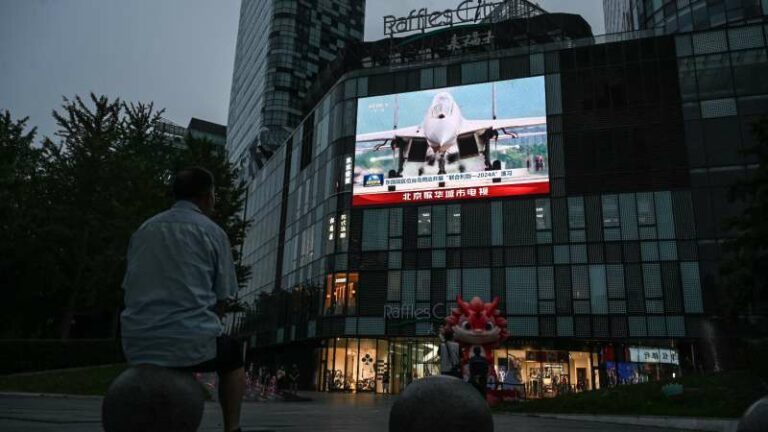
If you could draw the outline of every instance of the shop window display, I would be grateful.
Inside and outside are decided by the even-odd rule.
[[[377,381],[376,360],[377,347],[376,340],[364,339],[359,341],[359,347],[358,356],[356,360],[358,368],[356,390],[368,392],[375,391]]]
[[[320,362],[317,385],[322,391],[338,391],[392,393],[400,393],[412,381],[439,373],[438,341],[430,339],[412,339],[390,340],[338,338],[325,341],[326,345],[318,355]]]
[[[327,275],[326,280],[325,296],[323,306],[324,315],[341,315],[345,314],[345,305],[347,314],[353,315],[357,313],[357,297],[358,281],[359,277],[358,273],[337,273]]]
[[[495,362],[494,366],[498,379],[497,387],[506,390],[516,390],[528,398],[537,398],[552,397],[568,393],[586,391],[594,388],[591,382],[592,361],[589,353],[582,352],[496,349],[494,353]]]

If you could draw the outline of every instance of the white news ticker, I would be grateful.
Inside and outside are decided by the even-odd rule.
[[[396,191],[415,191],[441,188],[440,183],[444,183],[444,188],[463,187],[473,187],[533,183],[548,179],[548,173],[544,171],[536,172],[531,172],[526,168],[521,169],[513,169],[490,171],[458,173],[435,175],[426,175],[415,177],[405,177],[385,179],[383,185],[377,186],[355,186],[355,194],[366,194],[388,192],[390,187],[394,187]],[[493,179],[499,179],[495,183]]]

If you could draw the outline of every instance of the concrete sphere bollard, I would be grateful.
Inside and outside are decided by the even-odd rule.
[[[157,431],[188,432],[196,431],[201,422],[204,406],[205,395],[200,385],[190,373],[184,373],[156,366],[142,365],[127,369],[112,382],[103,401],[102,410],[102,424],[106,432],[134,432],[138,431],[153,432]]]
[[[745,412],[738,423],[737,432],[763,432],[768,431],[768,397],[763,397],[751,405]]]
[[[457,378],[448,376],[432,376],[415,381],[408,385],[393,406],[390,413],[389,426],[389,432],[422,432],[426,431],[447,432],[492,432],[494,428],[492,415],[489,406],[477,390],[470,385]]]

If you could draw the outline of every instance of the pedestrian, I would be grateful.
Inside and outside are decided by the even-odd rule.
[[[442,375],[446,375],[453,376],[457,378],[461,378],[461,372],[460,349],[459,344],[453,341],[453,335],[451,332],[447,332],[444,327],[441,327],[440,335],[441,341],[440,348],[440,371]]]
[[[469,359],[470,382],[480,393],[483,397],[485,399],[487,389],[486,388],[487,379],[489,368],[487,359],[482,355],[482,351],[479,346],[475,346],[473,350],[473,356]]]
[[[285,369],[283,365],[279,365],[276,374],[277,388],[279,392],[281,392],[285,390],[287,386],[287,375]]]
[[[389,385],[390,381],[389,372],[388,368],[385,368],[382,375],[382,393],[384,394],[388,397],[390,390]]]
[[[290,387],[290,391],[295,395],[297,394],[298,384],[299,379],[300,375],[299,369],[294,362],[289,373]]]
[[[150,364],[190,373],[217,372],[219,379],[218,393],[225,432],[240,431],[240,412],[245,389],[245,378],[242,345],[225,333],[221,318],[237,304],[233,301],[238,288],[230,243],[226,233],[208,217],[216,204],[214,178],[208,170],[193,166],[178,172],[173,181],[173,194],[175,202],[171,208],[146,220],[131,237],[126,258],[126,273],[122,284],[125,308],[121,315],[122,345],[127,362],[132,365]]]

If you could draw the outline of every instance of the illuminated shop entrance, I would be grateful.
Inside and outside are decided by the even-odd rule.
[[[316,385],[320,391],[350,391],[354,392],[399,393],[412,381],[428,376],[439,374],[439,344],[437,339],[392,339],[388,340],[344,338],[327,339],[317,354],[319,367],[316,373]]]
[[[594,370],[597,366],[596,354],[592,354],[588,352],[523,349],[502,349],[494,350],[494,369],[499,380],[497,387],[505,389],[515,389],[528,398],[535,398],[552,397],[568,393],[585,391],[599,388],[598,375]]]

